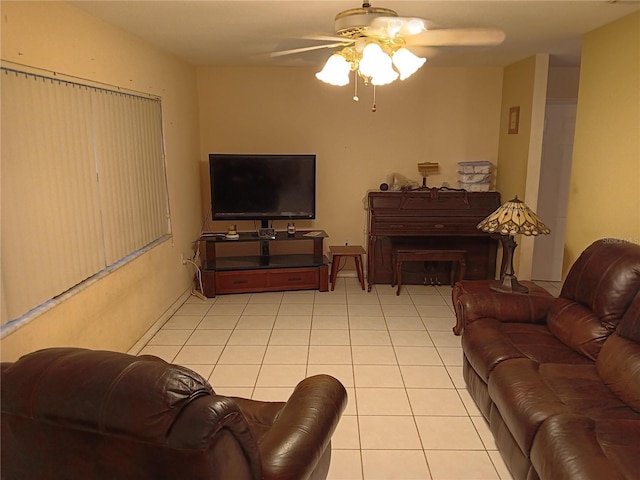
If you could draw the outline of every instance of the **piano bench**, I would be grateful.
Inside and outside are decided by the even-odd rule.
[[[465,256],[467,251],[463,250],[442,250],[426,248],[409,248],[401,246],[392,247],[393,271],[393,279],[392,286],[397,285],[397,290],[396,295],[400,294],[402,282],[402,266],[403,262],[416,261],[428,262],[447,261],[452,262],[451,275],[451,286],[453,287],[456,277],[456,269],[453,267],[457,264],[457,279],[461,281],[464,277],[466,265]]]

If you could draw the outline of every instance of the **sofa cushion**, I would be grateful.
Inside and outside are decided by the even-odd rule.
[[[596,359],[606,339],[616,328],[640,288],[640,257],[637,245],[613,239],[604,239],[593,243],[580,256],[570,270],[564,283],[560,296],[548,311],[547,324],[552,333],[567,345],[592,359]]]
[[[606,341],[596,362],[597,369],[604,383],[621,399],[640,413],[640,292],[620,323],[616,332]]]
[[[548,313],[547,324],[551,333],[569,347],[593,360],[596,359],[605,341],[612,332],[593,312],[581,304],[564,298],[558,298],[551,306]]]
[[[640,247],[635,244],[612,239],[604,239],[595,242],[584,251],[572,266],[562,287],[560,297],[580,304],[591,310],[604,326],[611,332],[615,329],[640,289]]]
[[[578,414],[557,415],[543,423],[535,439],[530,455],[531,461],[540,478],[546,479],[621,480],[636,479],[640,478],[640,420],[614,419],[594,419]]]
[[[558,363],[581,364],[592,363],[589,359],[579,354],[554,337],[547,327],[542,325],[501,322],[492,318],[478,319],[466,326],[462,341],[464,353],[473,368],[486,382],[495,366],[508,359],[521,358],[527,358],[542,363],[551,362]]]
[[[488,385],[489,393],[506,424],[523,452],[529,452],[534,437],[541,424],[549,418],[562,413],[577,413],[594,418],[611,418],[635,420],[640,421],[640,415],[614,395],[602,381],[594,364],[573,365],[548,363],[542,364],[526,359],[518,359],[504,362],[496,367],[490,376]]]

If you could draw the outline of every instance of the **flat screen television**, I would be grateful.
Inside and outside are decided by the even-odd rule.
[[[209,154],[212,220],[261,220],[261,228],[268,228],[270,220],[315,219],[316,211],[316,156],[312,154]]]

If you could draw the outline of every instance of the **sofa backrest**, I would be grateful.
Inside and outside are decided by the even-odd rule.
[[[47,419],[107,433],[130,435],[147,441],[164,443],[170,429],[184,406],[196,397],[213,394],[210,385],[199,375],[184,367],[169,364],[156,357],[120,355],[113,352],[62,348],[27,354],[3,372],[3,383],[12,386],[2,391],[2,410],[32,418]]]
[[[547,324],[554,335],[570,347],[592,359],[596,359],[604,342],[616,328],[640,290],[640,245],[613,239],[603,239],[595,242],[584,251],[572,266],[563,285],[560,296],[550,309],[547,318]]]
[[[260,478],[259,451],[242,413],[232,400],[215,395],[210,385],[201,376],[187,368],[170,364],[154,356],[133,356],[115,352],[95,351],[73,348],[51,348],[26,355],[14,363],[3,363],[1,399],[2,425],[2,443],[1,456],[3,480],[30,478],[48,479],[69,478],[97,479],[126,478],[230,478],[239,479]]]

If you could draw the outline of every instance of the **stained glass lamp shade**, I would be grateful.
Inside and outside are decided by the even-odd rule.
[[[478,224],[477,228],[485,232],[500,234],[503,248],[503,258],[501,272],[501,278],[499,282],[490,286],[492,290],[500,292],[517,293],[528,293],[527,287],[519,283],[515,275],[513,264],[513,254],[517,245],[514,236],[520,234],[528,236],[535,236],[543,234],[550,234],[550,230],[517,196],[503,205]]]

